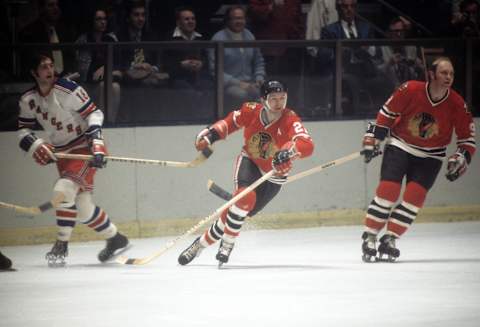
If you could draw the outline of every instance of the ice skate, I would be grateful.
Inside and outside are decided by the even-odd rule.
[[[0,252],[0,270],[11,270],[12,262],[11,260]]]
[[[200,237],[198,237],[189,247],[182,252],[178,258],[178,263],[181,265],[185,265],[189,263],[195,258],[199,256],[204,247],[200,242]]]
[[[371,233],[365,232],[362,235],[363,242],[362,245],[362,260],[365,262],[372,262],[374,258],[375,258],[377,254],[376,245],[376,235]]]
[[[98,260],[101,262],[105,262],[113,258],[128,249],[129,242],[127,237],[118,232],[114,236],[106,240],[107,243],[105,248],[98,253]]]
[[[63,241],[57,240],[50,251],[47,253],[45,257],[47,261],[48,266],[53,268],[58,267],[62,267],[66,265],[65,259],[68,255],[68,241]]]
[[[219,262],[218,267],[220,268],[223,264],[228,262],[229,258],[234,246],[234,243],[227,242],[223,240],[222,240],[220,244],[220,245],[216,258]]]
[[[380,240],[380,244],[378,248],[379,257],[378,255],[377,261],[379,261],[394,262],[400,255],[400,250],[396,248],[395,241],[396,238],[391,235],[387,234],[383,236],[382,236]],[[382,258],[385,254],[386,258]]]

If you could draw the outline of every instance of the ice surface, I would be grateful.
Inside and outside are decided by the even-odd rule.
[[[228,264],[220,271],[215,260],[217,245],[208,248],[188,266],[179,266],[176,261],[178,255],[194,238],[180,244],[146,266],[122,266],[114,263],[101,265],[96,257],[104,242],[71,243],[67,267],[54,269],[47,267],[44,256],[52,245],[5,247],[1,251],[11,258],[17,271],[0,273],[0,326],[70,327],[81,326],[189,327],[198,326],[252,327],[257,326],[385,326],[389,327],[438,326],[480,326],[480,222],[440,224],[416,224],[397,244],[402,253],[397,263],[378,263],[368,264],[361,261],[361,226],[314,228],[310,229],[245,231],[240,236]],[[134,246],[127,254],[131,257],[146,256],[162,248],[170,238],[132,239]]]

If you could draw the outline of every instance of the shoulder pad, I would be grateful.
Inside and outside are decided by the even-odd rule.
[[[62,78],[59,78],[55,84],[66,89],[71,90],[69,91],[74,91],[78,86],[78,84],[70,80]]]

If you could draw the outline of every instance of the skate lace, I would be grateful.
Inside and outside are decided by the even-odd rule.
[[[184,256],[188,258],[189,259],[196,257],[199,253],[201,249],[201,246],[199,241],[196,241],[185,251]]]
[[[228,257],[233,249],[234,243],[232,243],[222,242],[222,243],[219,249],[219,253]]]
[[[67,251],[67,247],[65,242],[57,241],[54,245],[49,253],[49,254],[58,256],[61,255],[65,255]]]

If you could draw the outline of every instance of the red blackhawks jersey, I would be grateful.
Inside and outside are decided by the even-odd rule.
[[[58,79],[51,90],[47,95],[42,95],[37,88],[33,88],[23,94],[19,101],[20,111],[18,119],[19,129],[19,138],[21,139],[31,132],[31,128],[37,123],[41,125],[48,136],[50,143],[55,146],[57,151],[69,150],[86,145],[84,134],[89,125],[102,125],[103,121],[103,115],[90,98],[83,88],[74,82],[66,79]]]
[[[267,124],[264,117],[266,110],[261,103],[249,102],[243,104],[240,109],[232,112],[224,119],[220,121],[225,132],[225,137],[241,128],[244,128],[244,144],[242,150],[242,154],[248,156],[262,171],[267,172],[272,169],[272,161],[274,154],[290,141],[295,142],[296,148],[301,157],[307,157],[313,152],[314,144],[308,132],[295,112],[287,108],[284,109],[282,115],[276,120]]]
[[[431,98],[428,91],[428,83],[416,81],[408,81],[399,87],[387,101],[377,115],[377,125],[388,127],[391,134],[387,143],[398,147],[413,155],[420,157],[431,157],[440,159],[446,155],[446,148],[450,143],[454,131],[457,137],[457,146],[466,150],[473,156],[476,148],[475,139],[475,126],[471,115],[462,97],[450,88],[444,97],[435,103]]]

